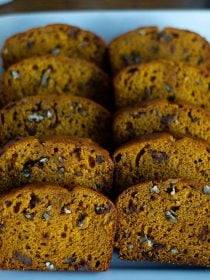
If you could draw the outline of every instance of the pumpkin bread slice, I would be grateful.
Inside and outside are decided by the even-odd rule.
[[[144,181],[153,180],[164,180],[170,178],[177,177],[205,181],[210,181],[210,163],[209,159],[210,155],[210,145],[206,142],[202,140],[189,137],[185,137],[178,139],[174,138],[172,135],[165,133],[159,134],[149,135],[142,138],[131,141],[121,146],[114,152],[113,157],[115,168],[115,184],[118,192],[131,186]]]
[[[187,135],[203,139],[207,141],[210,145],[210,112],[196,106],[183,103],[175,104],[170,103],[166,100],[154,100],[156,101],[151,101],[146,104],[138,105],[121,109],[115,115],[113,121],[113,133],[116,144],[121,144],[137,137],[154,133],[167,131],[178,137],[185,135]]]
[[[174,28],[166,28],[161,30],[157,27],[151,26],[153,27],[141,27],[123,34],[112,41],[109,45],[108,49],[110,64],[113,74],[115,74],[127,66],[159,59],[163,59],[175,61],[181,61],[187,64],[199,67],[203,69],[210,69],[210,47],[208,41],[198,34],[191,31]]]
[[[35,183],[39,182],[56,183],[67,186],[69,188],[76,185],[82,186],[106,193],[109,193],[111,189],[113,177],[113,163],[108,152],[89,139],[85,139],[64,137],[54,137],[39,139],[35,137],[27,137],[7,145],[1,150],[0,161],[0,193],[7,192],[13,187],[28,183]]]
[[[57,57],[50,55],[46,56],[38,57],[32,57],[21,61],[8,68],[2,77],[2,104],[5,104],[11,101],[16,101],[24,97],[32,95],[48,95],[52,94],[63,95],[76,95],[93,99],[103,104],[107,101],[110,90],[110,82],[108,76],[99,68],[93,64],[84,60],[74,58],[70,58],[62,56]]]
[[[191,180],[172,179],[162,182],[145,182],[129,188],[118,197],[116,204],[118,215],[118,219],[117,240],[116,245],[119,251],[120,257],[125,260],[146,261],[183,264],[205,266],[210,266],[210,260],[209,255],[210,249],[210,245],[209,241],[210,237],[210,186],[204,182],[193,181]]]
[[[0,198],[0,269],[14,270],[71,271],[103,271],[109,268],[112,255],[116,221],[116,211],[112,202],[102,195],[89,189],[80,187],[75,187],[69,191],[57,185],[46,184],[42,185],[33,184],[11,192]]]
[[[204,108],[210,110],[210,77],[208,72],[192,66],[186,65],[183,63],[163,60],[161,61],[154,61],[134,66],[127,67],[118,74],[114,80],[115,100],[116,105],[118,108],[126,106],[135,105],[149,100],[167,98],[169,101],[190,103]]]
[[[11,65],[24,59],[29,57],[50,54],[57,56],[60,55],[64,55],[69,57],[82,58],[95,63],[100,66],[104,66],[104,57],[106,46],[104,41],[97,35],[92,32],[81,29],[77,27],[64,24],[53,24],[45,26],[38,27],[27,30],[24,32],[15,34],[6,40],[2,49],[2,56],[4,67],[7,68]]]
[[[90,138],[103,145],[108,144],[110,136],[110,130],[111,114],[104,108],[100,105],[88,99],[76,96],[67,95],[69,96],[62,95],[59,98],[53,94],[48,96],[32,96],[26,97],[16,102],[10,103],[0,111],[0,141],[1,145],[18,136],[70,136]]]

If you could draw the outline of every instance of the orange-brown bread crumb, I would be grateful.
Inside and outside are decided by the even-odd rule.
[[[41,185],[33,184],[9,193],[0,199],[0,269],[32,270],[53,271],[103,271],[108,269],[111,261],[116,223],[116,211],[114,205],[104,196],[87,188],[76,187],[69,191],[59,186],[49,184]]]
[[[171,179],[163,182],[147,182],[131,187],[125,191],[118,197],[116,205],[118,214],[118,219],[117,240],[116,244],[121,258],[127,260],[149,261],[206,266],[210,266],[210,257],[209,259],[210,245],[209,241],[210,235],[210,221],[209,217],[210,201],[210,185],[204,182],[193,181],[191,180]]]
[[[10,103],[0,111],[0,144],[2,145],[16,137],[23,136],[70,136],[90,138],[103,145],[105,145],[109,142],[110,134],[110,130],[111,114],[104,108],[98,104],[88,99],[80,97],[68,95],[66,96],[63,95],[58,98],[56,95],[50,95],[48,96],[32,96],[26,97],[16,102]]]
[[[164,134],[151,135],[135,141],[131,141],[120,147],[114,152],[113,157],[115,168],[115,174],[114,178],[116,187],[118,192],[131,186],[138,183],[149,180],[163,180],[169,178],[177,177],[196,180],[209,181],[210,179],[210,163],[209,158],[210,150],[210,146],[207,142],[189,137],[185,137],[178,139],[169,134]]]
[[[174,28],[166,28],[161,30],[157,27],[141,27],[123,34],[112,41],[109,45],[108,49],[110,64],[114,75],[128,65],[138,64],[149,61],[159,59],[163,59],[177,61],[181,61],[187,64],[200,67],[201,68],[209,68],[210,58],[210,47],[208,42],[198,34],[190,31]]]
[[[54,137],[39,139],[35,137],[27,137],[5,146],[1,151],[0,160],[0,193],[7,192],[13,187],[22,185],[28,183],[43,182],[63,184],[69,188],[73,186],[78,185],[91,188],[92,189],[106,193],[110,193],[113,177],[113,172],[114,166],[108,152],[89,139],[85,139],[64,137]]]
[[[50,55],[46,56],[38,57],[32,57],[21,61],[9,67],[3,75],[2,78],[2,98],[1,103],[5,104],[12,101],[16,101],[24,97],[32,95],[48,95],[52,94],[63,95],[71,94],[89,98],[97,101],[102,104],[107,102],[109,98],[108,96],[110,89],[110,82],[108,76],[99,68],[93,64],[84,60],[74,58],[70,58],[62,56],[57,57]]]
[[[2,55],[3,63],[5,68],[23,59],[34,56],[39,56],[47,54],[51,54],[56,56],[60,55],[64,55],[70,57],[81,58],[95,63],[99,65],[99,66],[103,66],[104,62],[104,58],[105,50],[106,46],[104,41],[97,35],[89,31],[84,30],[77,27],[64,24],[53,24],[45,26],[33,28],[21,33],[18,33],[10,37],[6,40],[2,49]]]
[[[154,61],[133,66],[128,67],[124,69],[118,74],[114,80],[115,101],[117,108],[132,105],[146,101],[155,99],[164,98],[170,101],[181,102],[187,102],[210,110],[210,77],[208,72],[192,66],[186,65],[184,63],[163,60],[159,61]]]
[[[151,101],[146,104],[138,105],[121,109],[115,115],[113,121],[113,135],[116,144],[122,144],[137,137],[157,132],[162,132],[167,131],[178,137],[185,135],[188,135],[206,140],[210,145],[210,113],[202,108],[184,103],[176,104],[169,103],[167,100],[154,100],[156,101]]]

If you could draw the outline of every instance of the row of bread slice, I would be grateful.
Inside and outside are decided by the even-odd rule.
[[[2,248],[0,266],[3,269],[64,270],[99,271],[108,269],[111,260],[116,222],[116,216],[114,205],[104,196],[89,189],[77,187],[70,191],[54,185],[38,186],[34,182],[50,182],[62,184],[70,189],[77,184],[109,194],[112,185],[113,169],[113,164],[107,151],[101,148],[95,143],[87,139],[53,138],[42,140],[33,137],[29,137],[10,144],[2,150],[2,156],[9,164],[3,167],[3,180],[0,193],[7,192],[4,199],[0,228]],[[24,41],[23,34],[21,43],[12,56],[13,42],[19,41],[19,36],[14,36],[3,50],[4,66],[6,67],[16,61],[22,60],[8,68],[2,79],[3,104],[13,101],[1,110],[1,120],[2,130],[1,144],[17,136],[38,135],[59,136],[63,135],[85,137],[90,137],[100,143],[106,144],[109,136],[110,114],[105,108],[83,97],[90,98],[104,104],[110,87],[108,78],[99,68],[85,61],[60,56],[56,58],[52,56],[35,57],[23,60],[24,56],[47,54],[50,48],[52,54],[63,54],[92,60],[101,65],[103,61],[103,43],[96,36],[75,28],[62,25],[56,25],[29,31],[26,35],[28,40]],[[18,186],[30,182],[34,183],[30,186],[13,193],[8,193],[12,185]],[[4,220],[4,215],[11,210],[10,219]],[[9,225],[14,225],[14,220],[18,226],[18,232]],[[31,52],[25,51],[24,44]],[[34,232],[34,226],[38,229]],[[69,96],[78,95],[82,97]]]
[[[110,84],[108,76],[99,68],[93,64],[81,59],[75,59],[62,56],[57,57],[48,55],[50,56],[33,57],[23,60],[11,66],[6,70],[1,79],[2,93],[1,98],[1,102],[4,106],[0,111],[1,118],[0,119],[0,144],[3,145],[8,141],[16,137],[31,136],[51,136],[55,135],[62,136],[70,136],[90,138],[103,145],[107,145],[110,139],[111,121],[111,113],[98,103],[108,106],[110,91]]]
[[[117,72],[126,66],[158,59],[164,59],[176,61],[182,61],[190,65],[198,66],[202,68],[209,68],[210,51],[209,43],[200,35],[194,32],[175,28],[166,28],[162,30],[155,26],[149,27],[141,27],[121,35],[109,43],[108,48],[108,53],[110,65],[113,73]],[[63,55],[71,57],[81,58],[95,63],[100,66],[104,65],[104,61],[106,49],[106,44],[100,37],[92,32],[81,29],[77,27],[64,24],[53,24],[45,26],[32,28],[24,32],[15,34],[6,40],[2,49],[2,57],[5,68],[21,60],[29,57],[49,54],[56,55]]]
[[[126,259],[130,251],[130,258],[137,260],[156,260],[164,262],[169,262],[204,265],[210,265],[205,256],[209,246],[199,238],[189,252],[183,258],[183,248],[180,244],[182,235],[178,235],[175,222],[182,228],[184,220],[190,218],[181,212],[183,206],[190,207],[185,209],[191,217],[190,224],[185,225],[184,234],[191,225],[200,225],[199,230],[206,229],[207,241],[209,233],[208,229],[209,189],[208,183],[209,179],[209,144],[188,137],[178,140],[169,135],[162,135],[155,138],[138,141],[120,148],[113,155],[115,166],[115,183],[121,190],[131,186],[127,191],[123,192],[118,199],[124,201],[117,211],[123,211],[128,218],[133,220],[133,234],[137,233],[138,239],[145,234],[142,251],[147,243],[147,239],[158,242],[162,241],[165,245],[157,249],[162,251],[168,243],[168,239],[156,237],[148,230],[142,230],[139,236],[139,229],[136,225],[145,228],[157,226],[149,220],[147,225],[143,219],[149,208],[154,215],[160,206],[159,200],[154,209],[155,198],[151,192],[145,202],[143,189],[147,187],[150,191],[158,194],[159,190],[155,187],[150,188],[151,183],[140,184],[137,188],[132,186],[137,182],[152,180],[165,179],[166,174],[170,178],[178,177],[191,179],[190,183],[184,181],[180,188],[180,197],[177,197],[177,180],[172,180],[174,184],[165,183],[168,187],[167,198],[160,195],[161,204],[165,211],[160,210],[162,229],[166,234],[169,228],[164,228],[164,222],[171,222],[167,225],[172,228],[172,233],[179,237],[172,241],[168,246],[179,248],[180,252],[179,258],[174,258],[167,246],[166,257],[162,259],[157,256],[149,259],[147,253],[137,256],[131,253],[134,243],[130,245],[130,240],[124,232],[125,220],[120,216],[114,223],[118,223],[117,238],[122,238],[117,243],[121,257]],[[6,193],[5,208],[12,206],[15,215],[21,215],[23,224],[35,214],[26,207],[25,212],[21,210],[18,198],[22,197],[18,190],[12,205],[8,198],[11,190],[28,183],[36,184],[46,182],[50,184],[56,183],[66,187],[70,191],[74,186],[79,185],[86,188],[85,192],[92,194],[91,189],[108,193],[111,189],[114,166],[108,153],[90,140],[75,140],[67,138],[39,139],[30,136],[5,147],[1,152],[0,164],[1,194]],[[8,261],[7,266],[3,263],[1,268],[14,268],[18,269],[17,265],[25,260],[23,252],[16,256],[12,252],[13,262]],[[41,261],[42,267],[36,266],[28,267],[23,264],[19,269],[47,269],[51,262],[59,269],[65,269],[62,265],[49,259],[45,262]],[[181,190],[183,184],[188,184],[188,189],[196,192],[198,196],[206,194],[195,201],[190,191]],[[45,203],[46,212],[44,220],[52,217],[50,204]],[[191,209],[196,210],[199,202],[201,213],[199,217],[191,213]],[[3,227],[5,219],[4,214],[1,218],[1,227],[2,234],[7,229]],[[77,244],[77,237],[80,241],[82,236],[75,235],[76,240],[71,242],[73,247]],[[179,222],[170,221],[179,213]],[[110,236],[106,236],[107,240],[113,240],[114,233],[110,232]],[[77,266],[72,264],[66,269],[77,270]],[[135,196],[143,195],[137,204]],[[194,255],[196,250],[200,251],[199,259]],[[157,250],[153,245],[145,250]],[[90,261],[91,265],[87,270],[96,270]],[[107,266],[98,266],[99,270],[107,269]],[[163,199],[169,200],[171,209]],[[76,213],[82,212],[78,207]],[[103,226],[107,220],[104,216]],[[87,195],[82,197],[87,201]],[[86,210],[80,202],[80,207]],[[109,212],[99,210],[104,214]],[[90,242],[95,237],[91,235]],[[186,239],[187,245],[191,239]],[[32,222],[30,229],[35,226]],[[60,238],[60,231],[58,231],[58,238]],[[80,243],[80,250],[84,249]],[[49,186],[46,191],[49,195]],[[9,217],[14,221],[14,216]],[[59,197],[56,191],[55,197]],[[43,226],[43,232],[47,229]],[[128,252],[124,251],[126,246]],[[58,193],[63,192],[58,189]],[[204,245],[207,249],[203,250]],[[66,211],[70,214],[68,208]],[[107,258],[104,256],[107,264]],[[91,224],[90,232],[93,225]],[[151,255],[153,251],[148,254]]]
[[[31,168],[31,163],[29,163],[29,167]],[[44,163],[46,161],[44,158]],[[117,173],[116,171],[115,175]],[[32,164],[33,166],[33,163]],[[126,164],[125,165],[126,167]],[[63,169],[62,168],[62,170],[63,170]],[[28,176],[28,175],[27,174],[27,176]],[[190,175],[189,174],[189,176],[190,176]],[[117,181],[117,180],[116,179],[116,181]]]
[[[6,193],[1,200],[0,229],[0,269],[37,270],[107,270],[111,259],[116,222],[116,214],[113,204],[103,195],[90,190],[90,188],[109,194],[112,185],[113,169],[113,164],[107,151],[101,148],[95,143],[88,139],[70,138],[60,137],[64,135],[90,137],[100,143],[107,143],[109,132],[110,113],[104,108],[87,98],[93,99],[104,105],[107,101],[110,87],[109,78],[103,71],[91,62],[103,67],[104,61],[105,45],[101,38],[90,32],[69,25],[53,25],[42,28],[37,28],[21,34],[14,35],[5,42],[2,52],[5,71],[1,80],[1,104],[6,106],[1,111],[1,146],[15,137],[33,135],[44,136],[52,136],[47,139],[40,139],[33,137],[27,137],[15,142],[11,142],[1,150],[2,172],[1,194]],[[24,185],[26,183],[33,183],[28,187],[10,193],[12,188]],[[70,190],[77,184],[88,188],[77,187],[70,191],[54,185],[56,182]],[[46,186],[36,184],[38,182],[48,182]],[[60,138],[53,138],[57,134]],[[71,95],[80,95],[76,97]]]
[[[103,145],[107,145],[110,139],[110,122],[111,116],[109,112],[97,103],[99,103],[106,107],[110,105],[110,91],[111,87],[109,77],[104,71],[99,68],[103,63],[103,58],[105,50],[105,44],[99,37],[92,33],[73,26],[56,24],[44,27],[36,28],[13,36],[5,41],[2,53],[4,62],[5,70],[1,78],[1,97],[0,102],[3,107],[1,111],[1,128],[0,145],[4,145],[8,141],[17,137],[32,136],[52,136],[54,135],[63,136],[88,137]],[[18,41],[18,46],[14,48]]]
[[[202,109],[210,110],[210,77],[206,66],[209,64],[209,44],[197,34],[187,31],[170,28],[167,28],[162,31],[155,27],[145,27],[136,29],[122,35],[114,40],[109,47],[109,53],[113,72],[118,73],[113,80],[115,103],[118,110],[113,119],[113,133],[116,145],[118,145],[136,137],[157,132],[167,131],[177,136],[186,134],[208,140],[208,133],[209,113]]]
[[[209,155],[210,147],[207,142],[189,137],[183,137],[178,139],[169,134],[153,134],[153,135],[129,142],[117,148],[111,157],[108,151],[98,145],[89,139],[62,137],[39,138],[35,137],[26,137],[8,144],[1,149],[0,166],[0,189],[1,193],[9,191],[12,186],[20,186],[23,184],[37,182],[44,182],[64,184],[85,186],[106,193],[110,193],[114,174],[114,185],[118,193],[137,183],[152,180],[163,180],[169,178],[178,177],[209,182],[210,178],[210,168]]]
[[[1,150],[0,163],[0,194],[8,192],[11,188],[21,186],[28,183],[41,183],[45,182],[52,183],[56,183],[69,186],[69,188],[75,185],[79,185],[83,187],[87,187],[106,194],[111,194],[114,166],[108,151],[101,147],[99,145],[88,138],[72,138],[63,136],[39,137],[39,138],[31,136],[7,143]]]
[[[111,105],[110,87],[107,76],[97,68],[83,61],[77,61],[78,58],[84,58],[78,54],[76,60],[61,57],[67,53],[59,53],[60,59],[53,58],[43,47],[43,53],[29,52],[26,56],[29,60],[22,56],[17,61],[23,60],[23,62],[13,66],[4,74],[2,85],[2,104],[15,100],[27,95],[57,93],[55,94],[71,93],[95,99],[99,103]],[[183,100],[208,108],[208,92],[208,73],[202,72],[198,69],[190,68],[178,63],[177,65],[169,62],[162,65],[157,63],[152,66],[150,64],[141,66],[131,67],[121,73],[114,80],[115,96],[116,106],[120,107],[144,101],[162,97],[177,101]],[[203,39],[200,35],[187,31],[175,29],[167,29],[161,32],[156,28],[147,27],[124,34],[110,43],[109,50],[116,44],[123,44],[128,41],[130,34],[141,38],[144,32],[148,42],[148,46],[147,51],[153,48],[151,38],[173,37],[175,49],[181,44],[188,44],[188,52],[195,54],[195,45],[197,51],[204,52],[203,57],[208,53],[208,42]],[[21,37],[25,45],[34,32],[42,35],[46,33],[61,40],[62,36],[56,36],[53,31],[60,33],[63,28],[72,28],[67,26],[52,25],[50,26],[33,29],[12,37],[5,42],[5,49],[9,41],[13,46],[15,40]],[[160,59],[182,61],[179,51],[177,51],[180,56],[151,56],[149,60]],[[142,47],[137,40],[131,47],[137,49]],[[139,64],[149,59],[145,59],[138,61],[132,61],[128,64]],[[171,40],[165,41],[166,45],[171,44]],[[41,49],[38,41],[35,48]],[[163,42],[158,40],[159,48]],[[189,65],[199,66],[196,62]],[[178,82],[184,80],[183,86]],[[148,31],[150,39],[147,38],[147,31]],[[187,63],[185,58],[183,63]],[[195,82],[195,92],[193,89]],[[187,36],[188,39],[182,39]],[[209,59],[205,58],[203,62]],[[30,82],[30,88],[27,86]]]
[[[115,80],[115,94],[116,100],[122,100],[121,105],[130,105],[130,107],[121,109],[114,117],[113,126],[113,133],[117,144],[122,143],[134,137],[155,132],[159,132],[166,130],[176,135],[187,134],[208,140],[209,128],[209,113],[202,108],[196,107],[196,104],[207,109],[210,103],[209,100],[210,96],[209,89],[209,76],[205,73],[197,69],[183,64],[164,61],[159,61],[128,68],[122,71]],[[90,137],[92,132],[92,138],[100,143],[106,143],[106,139],[108,134],[108,126],[110,115],[106,110],[91,101],[80,98],[73,97],[67,93],[63,93],[56,98],[53,94],[59,93],[62,87],[61,82],[62,75],[58,69],[62,69],[62,62],[71,59],[62,57],[55,59],[54,57],[44,57],[43,60],[31,58],[13,66],[5,73],[2,79],[3,89],[8,101],[16,100],[25,96],[38,94],[44,96],[28,97],[15,103],[9,104],[6,108],[2,110],[1,124],[2,134],[10,134],[1,137],[1,144],[15,136],[40,135],[35,133],[42,126],[42,133],[50,136],[56,126],[55,135],[60,133],[70,135]],[[74,67],[69,63],[67,67],[71,70],[68,74],[68,79],[71,75],[75,80],[68,83],[76,88],[69,93],[78,94],[87,97],[86,93],[95,91],[97,92],[108,91],[108,86],[103,89],[101,85],[103,80],[99,83],[95,89],[92,84],[88,89],[89,79],[84,82],[84,87],[81,92],[78,87],[82,85],[79,76],[81,75],[78,70],[77,63],[73,63]],[[43,87],[40,83],[40,77],[50,62],[59,73],[53,73],[52,77],[48,76],[49,80],[45,79],[50,84]],[[89,129],[89,124],[85,127],[84,119],[91,122],[90,118],[95,118],[96,121],[94,125],[96,130],[103,131],[103,134],[95,136],[94,129],[87,133],[84,131]],[[168,97],[169,101],[154,101],[148,104],[133,105],[139,102],[151,100],[157,98],[165,98]],[[40,68],[38,72],[28,72],[24,69],[29,66],[32,67],[33,63],[38,64]],[[53,118],[51,110],[56,111],[58,116],[57,124],[53,125],[55,121],[55,112]],[[74,122],[68,123],[68,114],[73,114],[74,118]],[[20,74],[19,78],[12,79],[10,74],[15,72]],[[50,118],[44,117],[42,110],[49,113]],[[49,106],[45,105],[43,110],[40,104],[49,102]],[[69,74],[71,71],[75,71],[78,77]],[[75,123],[76,119],[82,120],[82,125],[79,120],[78,127]],[[173,99],[178,104],[172,104],[168,103]],[[26,130],[21,127],[26,125],[28,128],[29,134]],[[153,89],[149,95],[147,86]],[[65,120],[65,129],[62,130],[64,118]],[[30,109],[34,112],[30,118]],[[19,128],[15,125],[11,122],[19,124]],[[44,132],[44,125],[48,128]],[[92,73],[92,78],[97,76]],[[98,94],[98,99],[103,99]],[[49,130],[49,125],[54,128]],[[79,132],[73,132],[76,128]],[[61,107],[59,110],[54,107]],[[94,116],[98,114],[98,119]],[[67,129],[71,126],[71,131]],[[148,80],[151,84],[147,85]],[[145,78],[145,72],[148,76]],[[65,112],[61,111],[62,107]],[[80,64],[81,61],[76,60]],[[22,122],[22,126],[18,123]]]
[[[185,136],[180,138],[176,138],[167,133],[161,133],[159,134],[152,134],[126,143],[117,148],[114,152],[113,158],[115,169],[115,176],[114,180],[116,189],[120,191],[138,183],[150,180],[163,180],[169,178],[184,178],[210,182],[210,159],[209,161],[210,146],[207,142],[200,139]]]
[[[108,152],[89,139],[62,137],[39,138],[35,137],[26,137],[16,141],[11,142],[1,149],[0,166],[0,181],[1,193],[8,190],[14,184],[19,185],[32,182],[44,182],[48,173],[48,181],[65,184],[78,184],[82,186],[88,186],[100,191],[109,192],[112,185],[113,170],[115,173],[114,184],[118,191],[122,190],[139,182],[150,180],[178,177],[207,181],[210,179],[209,168],[209,144],[201,140],[188,137],[177,139],[168,134],[159,134],[133,141],[125,144],[119,147],[114,151],[113,156],[114,166]]]
[[[205,183],[192,180],[171,179],[166,181],[151,181],[136,185],[123,192],[117,199],[115,207],[111,201],[101,194],[87,188],[79,187],[73,187],[69,190],[58,185],[46,183],[41,185],[34,183],[8,193],[0,198],[0,269],[59,271],[104,271],[110,267],[113,249],[116,246],[122,259],[144,261],[151,261],[206,266],[210,266],[209,252],[210,248],[209,240],[210,232],[209,212],[210,200],[210,186]]]
[[[180,138],[176,138],[169,134],[162,134],[149,135],[126,143],[115,150],[113,157],[115,167],[114,180],[116,190],[121,193],[117,199],[118,223],[116,239],[116,246],[122,259],[127,260],[186,264],[195,265],[203,265],[210,266],[209,252],[210,228],[209,210],[210,204],[210,163],[209,156],[210,152],[208,143],[202,140],[185,136]]]
[[[132,139],[132,138],[158,132],[168,131],[176,136],[185,135],[189,135],[209,141],[210,119],[209,109],[210,107],[210,77],[208,73],[197,68],[179,62],[163,61],[155,61],[125,68],[117,76],[114,81],[116,107],[122,108],[118,110],[113,119],[113,133],[116,144],[120,144]]]
[[[209,140],[209,128],[210,115],[208,111],[210,106],[209,75],[207,71],[209,67],[209,44],[190,32],[184,36],[182,31],[173,29],[166,29],[160,32],[155,28],[140,28],[123,35],[115,40],[110,46],[109,52],[113,73],[117,74],[114,80],[115,103],[118,110],[113,119],[113,132],[116,145],[124,144],[116,149],[113,156],[115,168],[114,180],[117,191],[122,192],[117,201],[118,217],[117,246],[121,258],[126,260],[155,261],[162,262],[210,265],[209,250],[210,227],[208,210],[210,205]],[[153,134],[167,131],[176,136],[168,134]],[[195,139],[191,137],[197,137],[204,140]],[[162,183],[158,180],[168,180]],[[197,180],[190,182],[186,179]]]

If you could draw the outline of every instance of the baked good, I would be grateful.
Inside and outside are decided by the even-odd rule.
[[[112,185],[113,173],[114,166],[108,152],[89,139],[85,139],[64,137],[54,137],[39,139],[35,137],[27,137],[11,143],[7,145],[1,150],[0,159],[0,193],[7,192],[13,187],[22,185],[28,183],[35,183],[39,182],[56,183],[64,185],[69,189],[73,186],[78,185],[91,188],[105,193],[109,193]]]
[[[167,100],[156,100],[147,103],[147,104],[138,105],[121,109],[115,115],[113,119],[113,133],[116,144],[121,144],[140,136],[160,132],[167,131],[178,137],[185,135],[189,135],[206,140],[210,145],[210,113],[202,108],[184,103],[176,104],[169,103]]]
[[[132,105],[146,101],[155,99],[164,98],[170,101],[191,103],[210,110],[210,78],[209,73],[192,66],[186,65],[180,62],[175,62],[163,60],[161,61],[154,61],[133,66],[123,69],[116,77],[114,81],[115,101],[117,108]]]
[[[0,199],[0,269],[33,270],[53,271],[57,270],[78,271],[102,271],[108,269],[111,261],[116,222],[116,211],[113,203],[104,196],[87,188],[76,187],[69,191],[59,186],[50,184],[40,185],[33,184],[9,193]]]
[[[207,142],[189,137],[185,137],[178,139],[174,138],[171,134],[163,133],[161,134],[157,134],[146,136],[141,139],[138,139],[128,142],[114,151],[113,157],[115,168],[115,184],[117,191],[120,191],[141,182],[151,180],[162,180],[175,177],[205,181],[210,181],[210,162],[209,160],[210,146]]]
[[[10,103],[0,111],[0,141],[1,145],[18,136],[55,136],[53,135],[62,136],[71,136],[91,138],[97,142],[105,145],[109,142],[110,134],[110,128],[111,114],[104,108],[98,104],[88,99],[80,97],[68,95],[67,96],[63,95],[58,98],[57,96],[53,95],[47,96],[32,96],[26,97],[19,101]]]
[[[46,56],[38,57],[32,57],[21,61],[8,68],[2,77],[2,103],[5,104],[9,102],[18,100],[24,97],[32,95],[48,95],[52,94],[63,95],[71,94],[89,98],[98,101],[103,104],[107,100],[110,87],[110,82],[108,76],[99,68],[93,64],[81,59],[70,58],[62,56],[57,57],[50,55]]]
[[[118,214],[117,245],[119,252],[121,258],[126,260],[153,261],[205,266],[210,266],[210,257],[209,259],[210,245],[209,241],[210,235],[210,221],[209,217],[210,201],[210,186],[204,182],[193,181],[191,180],[172,179],[162,182],[147,182],[131,187],[122,193],[118,198],[116,205]]]
[[[175,61],[181,61],[187,64],[197,66],[201,68],[209,68],[210,52],[210,48],[209,43],[205,39],[195,32],[174,28],[166,28],[162,30],[155,26],[147,27],[141,27],[123,34],[112,41],[109,45],[108,50],[110,63],[113,74],[115,74],[126,66],[159,59],[163,59]]]
[[[104,61],[104,57],[106,46],[104,41],[97,35],[92,32],[81,29],[77,27],[64,24],[52,24],[50,25],[33,28],[21,33],[18,33],[10,37],[6,40],[2,49],[2,55],[3,63],[5,68],[23,59],[33,56],[38,56],[48,54],[59,55],[63,55],[71,57],[80,58],[93,62],[99,65],[99,66],[103,66]]]

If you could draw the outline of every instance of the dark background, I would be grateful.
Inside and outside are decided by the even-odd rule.
[[[1,6],[0,7],[0,14],[11,13],[15,13],[35,11],[54,11],[69,10],[92,9],[90,10],[99,9],[160,9],[197,9],[210,8],[210,0],[15,0],[14,2]]]

